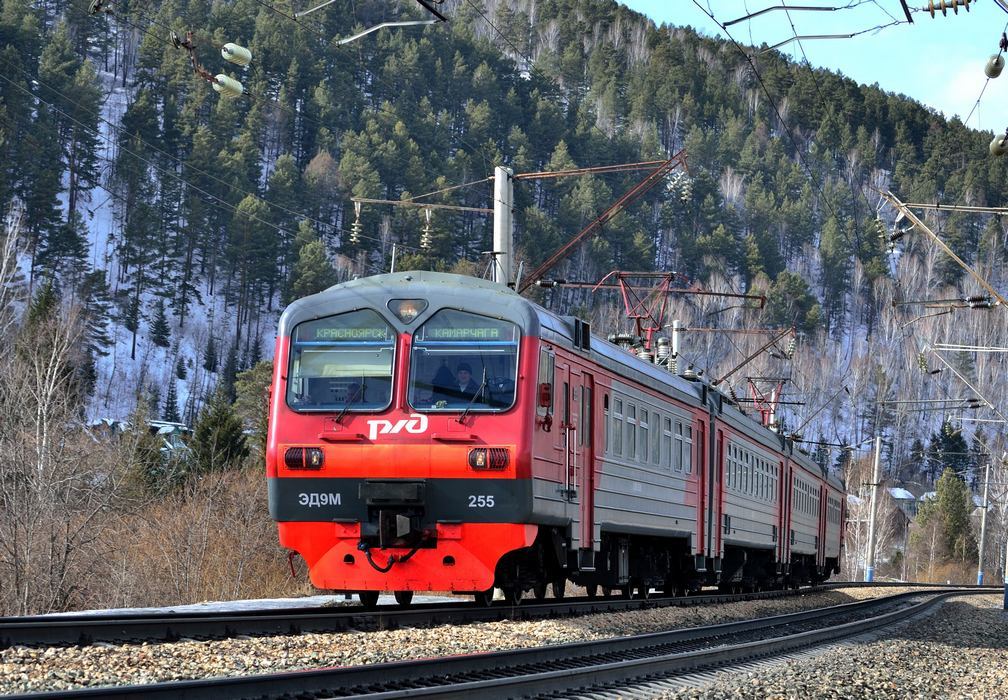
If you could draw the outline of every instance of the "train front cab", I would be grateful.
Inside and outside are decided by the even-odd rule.
[[[339,287],[295,303],[283,315],[277,343],[267,456],[270,513],[278,523],[280,543],[305,558],[312,583],[319,588],[360,592],[365,603],[376,600],[378,591],[398,591],[408,600],[412,591],[448,591],[485,594],[493,586],[497,565],[506,553],[532,545],[538,528],[528,523],[532,505],[528,444],[536,385],[518,377],[536,377],[537,338],[522,332],[530,324],[519,304],[479,307],[479,289],[441,299],[396,298],[394,283],[387,280],[366,294],[339,293]]]

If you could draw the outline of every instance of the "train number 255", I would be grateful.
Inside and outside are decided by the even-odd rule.
[[[495,504],[493,495],[469,495],[469,502],[468,507],[473,508],[493,508]]]

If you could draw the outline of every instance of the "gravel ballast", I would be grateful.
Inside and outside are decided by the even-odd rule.
[[[354,665],[583,641],[783,614],[904,592],[914,588],[848,588],[782,598],[683,608],[671,607],[552,620],[489,623],[353,633],[314,634],[152,644],[102,644],[85,647],[49,648],[14,647],[0,652],[0,694],[69,689],[86,686],[140,684],[207,677],[256,674],[328,666]],[[1002,650],[1002,666],[1006,665]]]
[[[788,700],[861,698],[873,700],[895,698],[981,699],[1008,698],[1008,615],[1002,610],[1003,596],[999,595],[963,596],[947,600],[935,611],[873,641],[844,644],[825,649],[821,654],[771,665],[758,672],[717,674],[716,681],[657,695],[661,700],[763,698],[771,700]]]

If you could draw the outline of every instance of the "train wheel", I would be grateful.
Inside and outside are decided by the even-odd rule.
[[[648,599],[650,596],[650,586],[646,584],[642,584],[636,588],[635,593],[635,597],[639,599]]]
[[[593,600],[598,597],[599,588],[597,584],[590,584],[585,587],[586,589],[586,593],[588,598]]]
[[[478,607],[488,607],[491,605],[493,598],[493,588],[486,591],[478,592],[474,594],[475,605]]]
[[[608,587],[602,587],[602,594],[605,599],[613,598],[613,590]]]
[[[364,608],[369,610],[374,609],[377,605],[379,597],[379,591],[362,591],[358,593],[361,604]]]
[[[555,599],[562,599],[565,597],[566,583],[565,577],[552,582],[552,592]]]
[[[619,588],[622,598],[631,598],[632,596],[633,588],[629,583]]]
[[[402,591],[395,591],[394,596],[397,603],[400,607],[405,608],[410,606],[414,595],[414,591],[404,590]]]
[[[547,592],[547,586],[546,582],[537,583],[533,588],[533,592],[534,598],[538,601],[544,600],[546,596]]]
[[[523,591],[519,586],[513,586],[502,589],[505,603],[511,606],[517,606],[521,603]]]

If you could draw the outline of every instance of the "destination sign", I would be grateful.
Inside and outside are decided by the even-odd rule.
[[[387,329],[383,327],[364,328],[344,327],[315,327],[314,340],[346,341],[349,340],[379,341],[387,339]]]
[[[360,310],[303,323],[296,328],[295,335],[296,342],[323,343],[360,342],[392,342],[393,338],[391,329],[378,314],[370,310]]]
[[[417,341],[442,342],[514,342],[517,337],[517,326],[509,322],[451,309],[445,309],[436,313],[421,329],[417,336]]]
[[[435,340],[501,340],[502,336],[501,329],[496,327],[472,327],[468,328],[432,328],[428,329],[426,334],[428,339]],[[513,335],[509,332],[505,339],[511,340]]]

